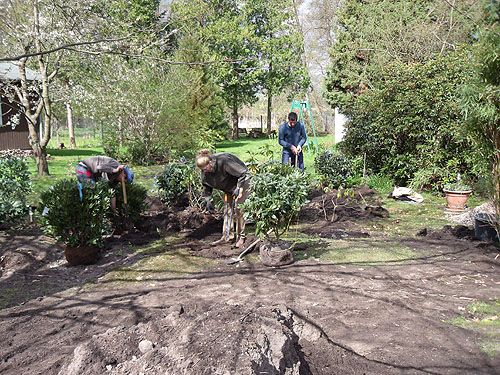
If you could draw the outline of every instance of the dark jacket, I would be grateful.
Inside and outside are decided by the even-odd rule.
[[[293,129],[291,128],[287,122],[280,125],[279,132],[279,143],[283,148],[283,153],[289,154],[289,155],[293,154],[291,150],[291,146],[293,145],[296,147],[300,145],[301,147],[307,142],[307,137],[304,125],[300,122],[297,122]]]
[[[213,166],[210,172],[202,172],[201,175],[204,188],[204,196],[207,197],[211,196],[214,188],[225,192],[226,193],[232,193],[236,187],[242,188],[246,179],[247,168],[244,162],[233,154],[225,152],[213,154]]]
[[[96,181],[100,179],[105,179],[109,181],[111,187],[115,187],[117,184],[117,177],[123,172],[113,173],[113,171],[121,165],[116,160],[109,157],[103,156],[94,156],[86,159],[82,161],[87,167],[87,168],[93,175],[93,179]]]

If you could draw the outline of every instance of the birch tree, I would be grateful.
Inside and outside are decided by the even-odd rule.
[[[29,125],[29,141],[34,153],[39,175],[49,175],[46,148],[51,136],[52,109],[51,104],[51,91],[61,67],[65,64],[70,53],[83,53],[98,56],[108,53],[124,53],[131,44],[132,36],[127,34],[129,20],[125,17],[110,17],[109,13],[114,10],[118,14],[124,14],[124,1],[84,0],[4,0],[0,5],[0,61],[11,61],[18,65],[21,77],[20,84],[8,84],[5,88],[5,94],[20,104]],[[28,81],[26,75],[26,68],[34,69],[39,75],[40,80]],[[38,133],[36,123],[41,115],[43,120],[42,132]]]

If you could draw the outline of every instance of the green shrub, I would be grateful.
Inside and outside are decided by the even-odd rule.
[[[255,173],[260,170],[263,164],[276,163],[276,152],[270,144],[267,143],[259,147],[258,151],[250,151],[252,150],[246,151],[249,155],[246,163],[248,168],[251,173]],[[268,162],[263,163],[262,160],[266,160]]]
[[[282,163],[281,161],[280,161],[273,160],[266,162],[261,165],[257,173],[267,173],[280,176],[283,177],[289,176],[293,172],[295,168],[291,167],[291,165]]]
[[[126,184],[127,202],[129,219],[134,223],[139,219],[141,214],[145,211],[147,207],[147,203],[145,202],[147,195],[147,189],[141,185],[136,183],[132,184]],[[125,216],[124,202],[122,188],[121,184],[119,184],[116,191],[116,197],[117,219],[120,220]]]
[[[193,162],[181,161],[168,163],[163,171],[155,177],[155,183],[159,192],[159,197],[162,202],[168,206],[177,204],[183,196],[187,195],[190,206],[202,207],[204,202],[202,197],[203,193],[200,172],[195,166]]]
[[[347,158],[342,155],[329,152],[324,152],[317,155],[314,161],[315,170],[320,179],[321,183],[325,186],[337,189],[340,186],[347,186],[350,178],[354,176],[353,168],[351,163]]]
[[[377,88],[370,89],[358,96],[354,105],[344,112],[349,117],[343,142],[338,145],[347,157],[366,156],[367,169],[393,177],[396,183],[402,186],[406,185],[418,174],[418,185],[438,190],[442,182],[460,173],[464,175],[474,170],[475,166],[485,162],[475,156],[468,140],[459,134],[464,125],[464,119],[459,110],[457,102],[463,79],[471,74],[465,63],[468,57],[466,52],[457,52],[428,61],[424,64],[393,64],[383,72],[384,84]]]
[[[267,234],[268,230],[272,230],[277,238],[279,238],[280,230],[288,227],[292,219],[300,210],[306,202],[310,187],[310,180],[307,174],[299,169],[282,164],[279,168],[277,163],[270,163],[265,166],[256,174],[251,177],[251,193],[243,205],[246,218],[252,218],[256,224],[256,233]]]
[[[78,181],[71,179],[62,179],[40,195],[40,208],[42,212],[41,222],[43,230],[51,236],[64,243],[74,247],[90,245],[103,246],[103,236],[113,230],[110,219],[111,213],[111,199],[114,194],[114,190],[110,188],[107,181],[99,181],[95,183],[88,181],[82,182],[82,201],[79,196]]]
[[[137,165],[149,165],[153,164],[154,158],[154,154],[148,151],[148,149],[145,145],[140,142],[133,142],[127,146],[127,154],[130,158],[130,162]]]
[[[27,162],[23,159],[14,157],[4,159],[0,159],[0,224],[9,224],[17,222],[27,216],[29,212],[29,207],[27,203],[27,196],[31,191],[31,185]]]

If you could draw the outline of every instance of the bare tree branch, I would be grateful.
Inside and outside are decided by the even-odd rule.
[[[129,35],[121,38],[111,39],[104,39],[93,41],[89,41],[72,43],[60,46],[49,50],[31,53],[26,53],[18,56],[12,57],[0,57],[0,61],[18,61],[23,58],[27,58],[44,55],[50,54],[62,50],[69,49],[72,47],[97,44],[108,42],[114,42],[126,40],[133,38],[134,37]]]

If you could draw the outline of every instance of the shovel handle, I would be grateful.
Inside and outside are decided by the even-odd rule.
[[[121,178],[122,189],[124,201],[125,206],[128,202],[127,201],[127,197],[125,183],[124,178],[125,180],[125,175],[123,171],[122,172],[122,180]]]
[[[244,255],[262,240],[259,238],[258,238],[248,246],[245,250],[240,253],[237,259],[239,260],[237,261],[241,260]],[[274,229],[270,229],[266,234],[267,235],[271,234],[271,233],[273,230]]]

